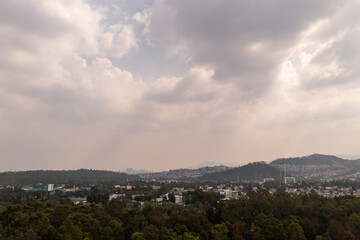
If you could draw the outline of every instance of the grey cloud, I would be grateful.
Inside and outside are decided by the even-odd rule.
[[[30,101],[35,101],[39,106],[26,114],[29,121],[50,121],[65,122],[75,124],[91,123],[101,121],[114,117],[114,114],[105,107],[106,103],[101,99],[95,99],[86,95],[86,92],[73,89],[65,88],[59,85],[55,85],[50,87],[43,87],[31,85],[23,82],[19,83],[8,83],[5,89],[10,94],[20,96],[27,99]],[[12,111],[9,107],[7,111],[11,112]]]
[[[350,89],[359,87],[360,71],[358,64],[360,61],[360,24],[359,26],[360,16],[358,13],[360,10],[360,3],[356,1],[352,1],[350,4],[344,5],[339,13],[333,17],[330,21],[318,30],[311,38],[311,40],[322,43],[332,41],[329,46],[315,53],[308,65],[299,72],[299,76],[302,80],[302,86],[306,89],[324,89],[330,87],[335,87],[345,89]],[[311,69],[318,69],[317,73],[312,73]]]
[[[215,78],[220,81],[232,81],[237,82],[241,89],[250,96],[256,96],[266,91],[274,80],[281,64],[288,58],[289,51],[300,39],[300,34],[313,22],[332,13],[336,6],[336,1],[326,1],[322,0],[312,1],[286,1],[274,0],[272,1],[227,1],[223,2],[215,1],[183,1],[179,2],[169,1],[159,1],[154,4],[150,27],[150,34],[154,39],[163,43],[172,48],[179,47],[183,53],[190,58],[190,62],[194,65],[203,65],[212,67],[215,71]],[[250,50],[251,46],[258,49]]]
[[[179,81],[174,87],[168,90],[154,90],[152,89],[143,95],[143,100],[148,101],[152,101],[160,103],[176,103],[197,102],[207,102],[211,100],[215,97],[215,93],[207,91],[203,89],[196,89],[196,82],[200,80],[192,78],[188,76]]]
[[[304,79],[304,86],[308,88],[325,88],[330,86],[353,87],[354,85],[360,86],[358,82],[360,78],[360,70],[358,66],[360,59],[360,42],[359,44],[360,33],[359,29],[348,33],[342,38],[334,43],[331,47],[322,51],[314,57],[314,59],[309,63],[309,67],[318,67],[323,68],[322,72],[323,76],[316,75],[314,76],[308,75],[305,71],[301,77]],[[338,71],[332,73],[332,69],[327,68],[334,63],[337,65]]]
[[[28,85],[24,83],[16,86],[8,86],[8,91],[25,96],[37,99],[42,103],[56,106],[57,105],[75,104],[79,102],[85,102],[87,98],[75,89],[71,89],[62,87],[63,86],[56,85],[49,87],[43,87]]]
[[[35,1],[26,1],[15,0],[11,1],[0,1],[0,18],[1,24],[7,24],[22,30],[24,35],[29,34],[34,34],[46,36],[51,37],[57,37],[67,31],[73,28],[72,27],[71,23],[60,21],[57,17],[53,16],[48,12],[41,8],[42,5]]]

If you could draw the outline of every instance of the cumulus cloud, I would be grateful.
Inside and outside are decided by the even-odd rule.
[[[43,104],[64,103],[75,105],[77,101],[92,101],[97,100],[120,106],[127,105],[126,101],[131,101],[128,86],[133,80],[132,74],[115,67],[108,58],[95,56],[105,56],[107,51],[111,51],[110,56],[121,57],[136,44],[131,28],[118,25],[107,28],[101,26],[101,19],[105,17],[99,11],[91,9],[84,1],[74,1],[70,4],[65,4],[61,1],[55,1],[51,3],[44,1],[39,1],[35,3],[15,1],[10,3],[2,3],[2,11],[23,11],[27,13],[19,16],[15,19],[8,17],[8,21],[4,21],[0,32],[2,41],[1,47],[0,70],[4,77],[0,80],[9,94],[19,95],[30,98],[30,101],[34,99]],[[102,43],[104,35],[111,33],[111,41],[106,44]],[[33,21],[29,9],[35,11]],[[88,64],[85,56],[93,60]],[[24,33],[23,28],[27,29],[28,33]],[[39,25],[41,29],[33,30]],[[57,33],[54,37],[52,31]]]
[[[359,137],[352,134],[359,129],[360,104],[358,80],[360,73],[357,67],[359,60],[359,4],[355,1],[308,1],[294,2],[281,0],[261,1],[163,1],[126,3],[75,0],[70,2],[37,0],[32,2],[15,0],[0,4],[0,158],[10,160],[3,163],[3,169],[16,168],[72,168],[83,167],[115,169],[129,167],[160,169],[185,166],[189,163],[205,161],[228,161],[246,162],[315,152],[334,153],[356,153]],[[136,74],[130,70],[148,68],[147,74]],[[171,66],[174,62],[180,62],[182,67]],[[176,74],[160,74],[164,72],[176,72]]]
[[[168,1],[157,1],[152,9],[149,29],[152,38],[165,44],[176,54],[184,55],[191,64],[212,67],[215,72],[215,78],[219,81],[233,81],[238,83],[239,87],[243,90],[245,95],[258,96],[268,89],[274,81],[282,63],[286,60],[293,46],[301,40],[301,33],[311,26],[314,21],[324,18],[335,11],[337,5],[336,1],[304,1],[298,3],[275,0],[266,2],[254,1],[228,1],[224,2],[212,1],[201,1],[195,3],[191,1],[174,2]]]
[[[294,64],[297,69],[300,78],[303,79],[303,86],[311,89],[322,89],[330,87],[334,87],[344,89],[359,87],[358,83],[360,72],[356,66],[359,59],[359,54],[360,45],[357,40],[360,36],[359,17],[355,13],[360,7],[359,3],[353,1],[349,4],[342,7],[340,11],[332,18],[320,24],[316,29],[306,36],[305,43],[299,47],[299,51],[306,52],[306,57],[298,64]]]
[[[84,123],[89,131],[100,122],[104,123],[111,119],[126,113],[139,94],[135,90],[141,91],[140,81],[135,81],[131,73],[112,65],[112,61],[107,57],[122,57],[132,48],[136,47],[136,42],[131,27],[123,24],[104,26],[102,22],[106,17],[102,8],[93,8],[85,2],[80,0],[70,2],[58,1],[46,2],[41,0],[33,2],[20,1],[4,2],[0,3],[1,14],[0,33],[0,59],[1,139],[2,159],[10,159],[20,168],[22,162],[29,162],[21,166],[28,168],[32,165],[39,168],[46,158],[50,157],[55,161],[62,161],[61,152],[70,152],[81,159],[85,159],[84,149],[79,146],[80,142],[87,135],[81,130],[77,131]],[[104,35],[109,37],[108,42],[104,43]],[[74,132],[79,137],[71,136],[70,132]],[[72,148],[71,145],[78,146],[78,150]],[[62,141],[67,141],[71,144],[63,144]],[[71,158],[64,157],[64,161]],[[102,134],[98,131],[98,137]]]
[[[102,34],[101,39],[101,47],[105,50],[106,55],[119,58],[123,56],[129,52],[133,48],[138,48],[136,37],[131,25],[114,24],[110,26],[108,32]]]

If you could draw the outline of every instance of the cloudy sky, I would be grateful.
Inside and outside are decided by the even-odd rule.
[[[12,0],[0,2],[0,170],[96,168],[118,170],[128,167],[156,170],[190,166],[205,161],[232,162],[243,163],[316,153],[333,154],[359,154],[360,136],[360,0],[304,0],[300,1],[278,0],[261,1],[257,0],[181,0],[97,0]]]

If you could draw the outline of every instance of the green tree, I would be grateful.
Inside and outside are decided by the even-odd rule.
[[[111,227],[107,226],[106,226],[102,228],[100,228],[100,233],[101,237],[105,240],[109,240],[113,239],[114,235],[114,233]]]
[[[277,219],[272,216],[264,215],[265,214],[261,214],[256,217],[255,222],[254,220],[255,225],[259,226],[261,230],[262,236],[266,239],[270,240],[275,239],[279,240],[284,239],[286,239],[286,233],[281,222]]]
[[[232,227],[233,235],[235,240],[244,240],[245,238],[246,231],[246,227],[244,223],[239,221],[238,221],[234,223]]]
[[[188,232],[188,230],[186,226],[182,224],[176,223],[176,224],[173,228],[174,231],[179,235],[181,235],[185,233],[186,232]]]
[[[144,233],[140,232],[136,232],[131,235],[131,240],[146,240]]]
[[[143,230],[144,235],[146,240],[158,240],[160,235],[160,233],[159,229],[157,229],[154,225],[150,225],[146,227]]]
[[[159,239],[162,240],[175,240],[177,239],[177,235],[173,230],[165,228],[166,227],[162,227],[160,231],[160,235]]]
[[[101,191],[95,186],[96,187],[92,187],[87,196],[87,201],[91,203],[101,203],[106,204],[108,202],[109,198],[109,194],[103,190]]]
[[[350,215],[350,220],[357,229],[358,230],[360,231],[360,215],[355,213],[354,213]]]
[[[302,228],[298,223],[294,222],[292,222],[288,227],[288,236],[289,240],[306,240],[306,238],[304,234],[304,232]]]
[[[49,226],[47,229],[42,232],[41,236],[41,240],[56,240],[60,239],[60,235],[58,231],[52,226]]]
[[[221,240],[225,240],[229,238],[228,235],[229,232],[227,227],[225,223],[221,223],[223,224],[215,224],[211,230],[211,234],[213,237],[213,239]]]
[[[185,240],[199,240],[201,239],[197,236],[191,233],[185,232],[183,235],[182,239]]]
[[[175,197],[173,193],[169,193],[168,197],[170,202],[176,203],[175,202]]]
[[[251,236],[253,240],[265,240],[265,238],[262,233],[261,228],[257,225],[256,225],[253,223],[251,228],[250,231]]]
[[[116,239],[121,240],[119,239],[124,239],[124,230],[125,230],[122,223],[117,221],[118,220],[110,220],[108,224],[111,229],[112,229],[113,233],[113,237]]]
[[[332,240],[328,232],[325,233],[321,235],[316,236],[315,240]]]

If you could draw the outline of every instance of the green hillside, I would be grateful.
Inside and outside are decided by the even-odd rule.
[[[200,180],[207,181],[261,181],[265,178],[270,177],[280,181],[280,169],[269,165],[264,162],[256,162],[254,163],[250,163],[244,166],[236,168],[231,169],[226,171],[213,173],[209,174],[206,174],[199,178]]]
[[[332,155],[312,154],[312,155],[301,157],[287,158],[283,158],[277,159],[271,162],[271,164],[285,164],[304,165],[326,165],[343,164],[349,161],[350,160],[345,160]]]
[[[68,184],[72,183],[76,184],[83,183],[95,183],[112,182],[116,182],[130,180],[136,180],[137,176],[125,174],[126,173],[111,172],[113,171],[96,170],[80,169],[78,170],[46,170],[26,171],[8,172],[4,172],[0,173],[0,184],[4,186],[5,185],[15,185],[36,184],[41,183]]]
[[[284,158],[276,159],[269,164],[274,165],[285,165],[283,164],[292,165],[326,165],[332,167],[340,167],[344,168],[358,166],[360,162],[359,160],[346,160],[335,156],[329,155],[317,154],[313,154],[311,155],[302,157],[288,158]]]

